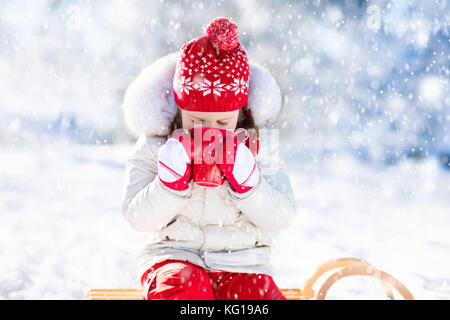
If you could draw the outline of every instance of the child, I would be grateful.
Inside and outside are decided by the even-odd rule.
[[[273,281],[270,261],[271,245],[266,233],[288,227],[296,211],[296,204],[289,179],[274,149],[269,151],[262,140],[257,155],[242,143],[233,150],[234,169],[223,173],[227,181],[218,187],[205,187],[195,184],[192,179],[192,170],[188,155],[179,140],[170,137],[175,129],[190,129],[196,121],[202,121],[203,126],[230,129],[243,128],[256,131],[275,120],[280,110],[282,101],[279,87],[269,71],[249,61],[243,47],[239,44],[237,26],[225,18],[216,18],[209,25],[204,36],[192,40],[183,46],[175,57],[173,53],[157,60],[142,72],[126,91],[123,104],[125,121],[131,133],[139,137],[127,162],[124,195],[122,211],[125,218],[134,229],[147,233],[149,237],[147,245],[139,256],[141,283],[144,288],[144,299],[253,299],[286,299]],[[274,171],[274,162],[278,165]]]

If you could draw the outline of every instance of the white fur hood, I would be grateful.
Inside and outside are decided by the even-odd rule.
[[[159,58],[145,68],[141,72],[126,90],[122,106],[125,124],[129,133],[136,137],[143,134],[148,136],[157,135],[164,136],[168,135],[169,126],[177,111],[177,106],[173,94],[173,81],[176,64],[177,52],[173,52]],[[270,124],[276,120],[281,110],[283,97],[279,85],[269,70],[249,59],[249,83],[248,104],[257,126],[262,127]]]

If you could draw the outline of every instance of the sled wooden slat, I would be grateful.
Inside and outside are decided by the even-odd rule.
[[[304,298],[302,294],[301,289],[296,288],[294,289],[287,289],[283,288],[285,289],[280,289],[283,294],[286,298],[288,300],[303,300]]]
[[[142,291],[139,289],[93,289],[88,292],[88,296],[89,300],[142,300]],[[281,289],[284,296],[289,300],[302,300],[301,290],[299,289]]]
[[[142,300],[142,291],[139,289],[93,289],[88,292],[88,298],[91,300]]]

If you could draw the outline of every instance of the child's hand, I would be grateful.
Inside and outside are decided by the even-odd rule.
[[[188,182],[191,176],[191,161],[185,148],[181,142],[174,138],[169,138],[166,143],[159,148],[158,155],[158,163],[157,168],[160,181],[169,188],[177,191],[186,190],[189,186]]]
[[[218,157],[217,161],[226,179],[228,180],[235,192],[240,193],[248,192],[256,186],[259,180],[260,172],[254,156],[250,149],[246,146],[244,142],[239,142],[236,136],[234,138],[230,138],[231,140],[224,141],[219,147]]]

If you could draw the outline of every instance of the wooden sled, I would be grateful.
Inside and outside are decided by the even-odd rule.
[[[414,300],[413,296],[407,288],[398,280],[391,275],[383,271],[377,269],[370,264],[361,260],[353,258],[341,258],[327,261],[318,267],[315,273],[308,280],[303,288],[281,289],[284,296],[289,300],[304,300],[308,299],[325,300],[328,291],[338,280],[350,276],[364,276],[373,277],[379,280],[382,286],[387,299],[394,299],[394,289],[406,300]],[[143,300],[143,294],[142,289],[91,289],[88,293],[89,300]],[[314,291],[313,287],[324,274],[334,271],[321,285],[317,291]]]

